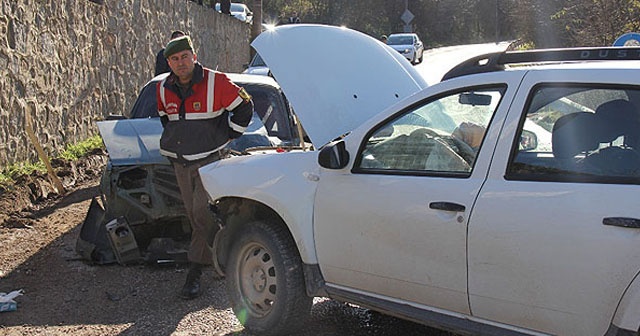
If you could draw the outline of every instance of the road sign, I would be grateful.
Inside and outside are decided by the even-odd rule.
[[[614,46],[618,47],[627,46],[640,46],[640,33],[626,33],[617,38],[613,45]]]
[[[400,18],[405,24],[409,24],[414,18],[415,17],[407,8],[403,13]]]

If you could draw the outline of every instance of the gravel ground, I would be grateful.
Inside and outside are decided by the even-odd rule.
[[[92,197],[98,194],[98,179],[101,168],[89,169],[80,167],[82,171],[91,173],[78,179],[76,172],[68,176],[76,176],[75,186],[63,197],[46,197],[46,180],[39,176],[28,180],[14,192],[0,192],[0,293],[21,289],[25,292],[16,299],[18,307],[17,311],[0,313],[0,335],[238,335],[250,335],[242,327],[232,312],[225,292],[224,280],[214,280],[212,269],[204,270],[204,292],[202,296],[190,301],[181,300],[176,293],[184,281],[185,271],[181,266],[172,265],[162,267],[145,265],[127,266],[114,265],[93,266],[81,261],[75,251],[75,243]],[[301,336],[388,335],[452,336],[452,334],[379,314],[354,306],[323,298],[317,298],[311,312],[311,319],[304,330],[294,333]],[[33,204],[24,200],[28,193],[33,200],[33,192],[43,199]]]

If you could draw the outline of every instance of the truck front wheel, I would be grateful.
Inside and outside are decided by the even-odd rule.
[[[247,330],[262,335],[280,335],[293,333],[303,325],[309,316],[312,300],[306,293],[301,259],[292,238],[283,227],[269,225],[261,220],[246,225],[236,236],[232,244],[226,268],[228,294],[234,313]]]

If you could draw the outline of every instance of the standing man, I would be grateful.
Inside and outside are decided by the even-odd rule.
[[[224,1],[220,1],[221,7],[220,5],[221,11],[221,13],[226,14],[231,14],[230,7],[231,9],[231,4],[230,0],[222,0]]]
[[[288,23],[291,24],[296,24],[301,23],[301,22],[298,16],[297,12],[293,12],[292,14],[293,15],[288,18]]]
[[[180,293],[181,298],[192,299],[200,295],[200,278],[203,266],[211,264],[213,259],[211,245],[218,228],[208,207],[208,200],[197,169],[207,164],[224,158],[228,152],[225,147],[230,140],[240,137],[250,122],[253,112],[253,103],[246,91],[230,81],[225,74],[206,68],[199,63],[189,36],[183,36],[171,40],[165,47],[164,54],[172,71],[167,78],[157,84],[157,94],[158,110],[164,128],[160,141],[160,152],[172,162],[177,180],[191,226],[191,239],[188,255],[190,264],[185,283]]]
[[[168,72],[171,70],[169,67],[166,57],[164,55],[164,48],[157,53],[156,58],[155,68],[154,72],[154,76],[156,76],[163,73]],[[177,30],[178,31],[173,31],[170,37],[170,40],[185,35],[185,33],[181,31]]]

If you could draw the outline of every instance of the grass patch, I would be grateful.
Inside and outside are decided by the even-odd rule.
[[[95,149],[103,147],[102,139],[100,135],[96,135],[88,139],[77,144],[73,144],[69,145],[59,154],[58,158],[70,161],[74,161],[80,158],[86,156],[90,152]]]
[[[10,188],[18,177],[24,175],[29,175],[36,171],[43,173],[46,173],[46,165],[40,160],[35,163],[25,162],[16,163],[4,168],[0,172],[0,187],[4,189]],[[57,158],[69,161],[75,161],[85,156],[92,151],[99,148],[103,148],[103,142],[99,134],[76,144],[69,144],[64,150],[60,152]]]
[[[8,167],[4,168],[0,173],[0,189],[10,189],[13,184],[18,177],[24,175],[28,175],[36,171],[46,173],[46,165],[41,161],[35,162],[37,163],[24,162],[13,164]]]

